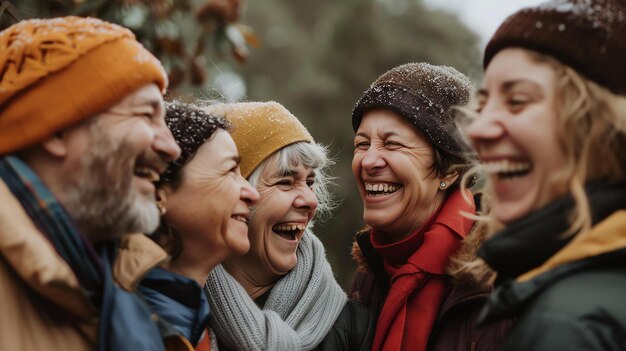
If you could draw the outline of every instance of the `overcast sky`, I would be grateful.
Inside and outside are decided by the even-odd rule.
[[[523,7],[531,6],[546,1],[544,0],[423,0],[426,4],[432,7],[443,9],[457,14],[462,21],[466,23],[469,27],[481,37],[484,45],[502,22],[511,14]]]

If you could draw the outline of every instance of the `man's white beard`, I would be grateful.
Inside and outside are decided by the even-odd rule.
[[[137,155],[129,155],[127,150],[133,150],[124,143],[114,145],[100,129],[96,121],[90,128],[91,146],[82,158],[82,166],[73,179],[67,178],[63,198],[59,199],[75,222],[79,230],[92,242],[112,240],[128,233],[153,233],[159,225],[160,217],[154,195],[144,195],[133,185],[134,169],[138,157],[146,157]]]

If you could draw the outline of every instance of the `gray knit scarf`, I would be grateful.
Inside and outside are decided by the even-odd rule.
[[[299,245],[297,253],[298,260],[296,267],[278,281],[272,289],[263,309],[259,308],[243,288],[220,264],[209,275],[205,288],[212,311],[210,322],[220,342],[228,349],[241,350],[311,350],[319,344],[330,330],[347,301],[347,296],[335,280],[330,266],[326,259],[324,247],[317,237],[307,230]]]

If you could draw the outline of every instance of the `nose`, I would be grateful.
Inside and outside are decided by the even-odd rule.
[[[371,145],[367,150],[361,162],[363,168],[367,173],[375,169],[385,167],[386,163],[384,159],[381,157],[381,153],[378,149]]]
[[[163,123],[159,123],[155,131],[155,138],[153,142],[153,147],[156,152],[162,156],[165,160],[169,161],[173,161],[177,159],[181,154],[181,150],[179,146],[176,142],[170,130],[166,125],[164,121],[161,122]]]
[[[477,118],[473,120],[471,124],[468,126],[466,131],[468,136],[472,143],[477,144],[481,142],[486,142],[496,140],[505,134],[505,130],[500,117],[501,113],[487,104],[485,106]]]
[[[294,199],[293,206],[298,209],[313,210],[317,208],[318,204],[318,200],[316,195],[313,190],[307,186],[303,186],[300,191],[297,197]]]
[[[240,194],[240,199],[248,204],[248,206],[251,206],[255,204],[259,201],[260,197],[260,195],[257,190],[250,185],[249,182],[242,177],[242,186]]]

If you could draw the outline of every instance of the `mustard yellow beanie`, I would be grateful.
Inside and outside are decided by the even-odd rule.
[[[63,17],[51,19],[38,19],[22,21],[0,32],[0,155],[9,154],[42,141],[56,132],[104,111],[127,95],[147,84],[156,83],[163,92],[167,86],[167,76],[159,61],[135,40],[134,34],[125,28],[93,18]]]
[[[279,103],[271,101],[269,102],[253,102],[211,105],[205,108],[210,112],[225,116],[231,125],[230,133],[236,144],[241,160],[240,168],[243,176],[247,179],[259,165],[272,154],[285,146],[298,142],[313,142],[313,138],[301,122]]]

